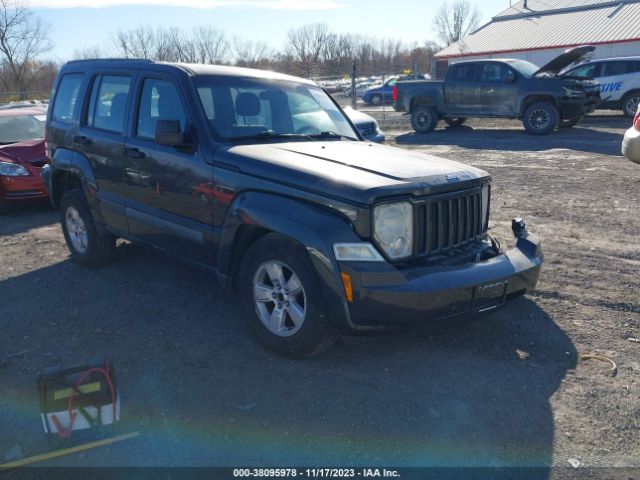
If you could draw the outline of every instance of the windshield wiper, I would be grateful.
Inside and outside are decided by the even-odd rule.
[[[340,139],[344,138],[350,140],[357,141],[358,139],[350,136],[339,134],[333,131],[323,131],[318,134],[311,135],[309,136],[315,139],[316,138],[326,139],[329,138],[340,138]]]
[[[303,139],[314,140],[312,136],[306,134],[284,133],[279,133],[272,130],[266,130],[253,135],[231,137],[229,140],[233,141],[244,140],[271,139],[295,139],[299,138]]]

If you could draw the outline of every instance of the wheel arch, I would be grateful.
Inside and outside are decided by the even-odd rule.
[[[51,188],[51,200],[55,208],[59,206],[60,200],[66,191],[77,188],[82,188],[87,198],[94,198],[97,192],[97,185],[94,173],[87,158],[79,153],[63,148],[57,148],[54,153],[51,160],[52,171]]]
[[[217,256],[220,279],[227,287],[234,288],[245,252],[259,239],[270,233],[275,233],[302,245],[308,253],[317,276],[324,302],[328,310],[329,320],[339,328],[353,328],[340,277],[339,266],[333,254],[333,243],[340,242],[361,241],[344,218],[324,208],[287,197],[259,192],[246,192],[239,195],[234,201],[226,215]]]
[[[525,111],[527,107],[533,103],[538,102],[545,101],[551,103],[554,107],[558,108],[558,104],[556,98],[550,94],[542,93],[536,93],[528,95],[524,98],[521,104],[520,111],[520,116],[523,116]]]

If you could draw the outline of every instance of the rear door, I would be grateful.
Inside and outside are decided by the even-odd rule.
[[[115,71],[111,72],[98,72],[92,76],[90,94],[84,106],[79,129],[72,138],[76,150],[82,152],[88,159],[95,175],[98,189],[97,195],[101,203],[101,210],[106,223],[112,228],[124,233],[128,232],[126,217],[126,190],[123,181],[126,158],[123,153],[128,114],[130,108],[132,88],[135,80],[135,72],[127,71]]]
[[[625,92],[629,90],[634,76],[632,67],[631,62],[622,60],[601,62],[601,69],[599,73],[600,91],[601,98],[608,102],[615,102],[619,101]]]
[[[205,161],[194,130],[192,117],[179,86],[171,76],[150,72],[140,74],[136,89],[137,93],[132,114],[132,120],[124,151],[126,156],[125,176],[128,190],[127,214],[131,235],[162,249],[202,262],[211,263],[212,249],[205,247],[212,239],[215,196],[212,192],[213,170]],[[155,142],[155,128],[158,120],[177,120],[191,146],[177,148],[161,145]]]
[[[479,105],[478,64],[474,62],[455,65],[450,66],[444,84],[444,94],[447,107],[447,115],[453,115],[478,114],[482,113]]]

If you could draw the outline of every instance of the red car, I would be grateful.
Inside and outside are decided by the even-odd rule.
[[[42,108],[20,108],[14,109],[0,110],[0,211],[6,210],[12,205],[38,202],[47,199],[48,195],[44,188],[40,174],[41,168],[48,163],[45,146],[45,132],[46,110]]]

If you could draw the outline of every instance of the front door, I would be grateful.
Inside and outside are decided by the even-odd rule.
[[[127,212],[130,232],[134,236],[162,249],[179,254],[200,262],[211,263],[213,249],[207,246],[212,242],[213,214],[215,206],[208,195],[203,194],[212,183],[213,171],[211,166],[206,163],[198,143],[186,105],[178,87],[171,78],[152,74],[142,74],[138,82],[136,103],[130,133],[126,140],[125,151],[127,162],[125,173],[128,191]],[[188,145],[173,147],[158,144],[155,140],[155,128],[158,120],[177,120]]]
[[[479,87],[479,101],[481,111],[485,114],[489,114],[493,116],[517,116],[519,105],[517,101],[517,78],[514,69],[504,63],[490,62],[481,64],[480,70]]]

